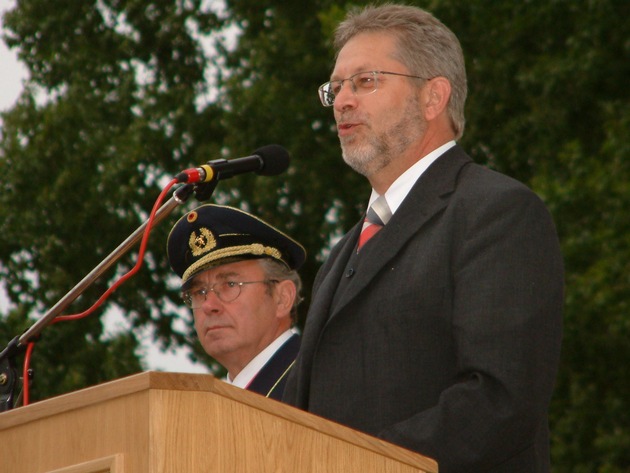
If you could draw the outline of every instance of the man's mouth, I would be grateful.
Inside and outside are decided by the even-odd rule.
[[[352,132],[359,124],[357,123],[340,123],[337,128],[338,128],[338,133],[341,137],[342,136],[346,135]]]

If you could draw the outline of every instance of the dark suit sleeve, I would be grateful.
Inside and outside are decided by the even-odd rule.
[[[442,391],[437,404],[381,431],[379,437],[438,459],[441,471],[490,471],[503,461],[509,462],[525,450],[533,458],[531,468],[517,471],[540,471],[534,462],[544,462],[549,451],[532,452],[538,432],[547,432],[547,411],[557,370],[560,349],[563,288],[563,272],[561,255],[555,228],[548,212],[539,198],[523,186],[517,185],[495,191],[466,189],[464,183],[460,193],[465,199],[455,198],[448,211],[452,220],[451,251],[452,281],[453,294],[452,307],[453,344],[456,349],[456,376],[452,384]],[[462,470],[462,465],[475,465],[474,469]]]

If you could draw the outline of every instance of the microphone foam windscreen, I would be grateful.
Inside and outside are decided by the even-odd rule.
[[[256,150],[253,154],[261,157],[263,162],[263,167],[256,173],[265,176],[274,176],[282,173],[289,167],[290,157],[288,152],[284,147],[274,144],[270,144],[262,147]]]

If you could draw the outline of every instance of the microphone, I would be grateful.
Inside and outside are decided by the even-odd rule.
[[[290,159],[289,153],[286,149],[279,145],[272,144],[264,146],[258,149],[250,156],[235,159],[231,160],[219,159],[211,161],[197,168],[189,168],[179,173],[175,178],[178,182],[191,184],[196,183],[204,183],[226,179],[238,174],[250,172],[254,172],[259,175],[268,176],[272,176],[280,174],[288,168]]]

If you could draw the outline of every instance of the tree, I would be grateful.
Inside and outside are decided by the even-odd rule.
[[[628,2],[604,1],[591,2],[557,2],[497,3],[482,9],[451,2],[440,2],[449,25],[459,32],[468,60],[470,95],[467,111],[468,125],[465,143],[478,160],[526,182],[545,199],[557,223],[565,258],[566,278],[565,331],[562,362],[551,414],[554,472],[622,472],[630,466],[630,424],[628,398],[630,378],[623,368],[630,359],[627,343],[630,327],[627,306],[630,294],[630,264],[629,225],[623,208],[630,202],[628,151],[628,108],[630,96],[625,83],[630,71],[628,58],[630,29],[624,19],[630,12]]]
[[[19,56],[31,71],[30,83],[14,109],[4,115],[0,166],[4,177],[0,199],[0,252],[2,263],[0,273],[9,296],[24,316],[40,313],[49,308],[145,220],[165,178],[195,160],[198,154],[220,149],[207,141],[221,135],[221,110],[211,105],[198,112],[197,101],[205,87],[204,71],[207,60],[190,30],[193,26],[200,35],[222,26],[215,13],[200,10],[199,1],[179,7],[171,2],[49,2],[33,0],[22,3],[5,16],[6,40],[10,46],[19,46]],[[36,351],[39,373],[35,398],[48,395],[140,370],[134,351],[138,345],[133,334],[119,335],[117,346],[126,350],[126,354],[105,353],[99,344],[105,335],[99,316],[47,330]],[[149,248],[144,270],[113,295],[107,307],[120,307],[134,326],[152,323],[157,337],[166,345],[185,342],[191,331],[176,332],[172,325],[179,316],[175,304],[179,305],[164,255],[166,228],[157,228]],[[86,291],[72,308],[78,312],[88,307],[120,275],[136,264],[132,253]],[[118,360],[129,358],[135,361],[111,370]]]

